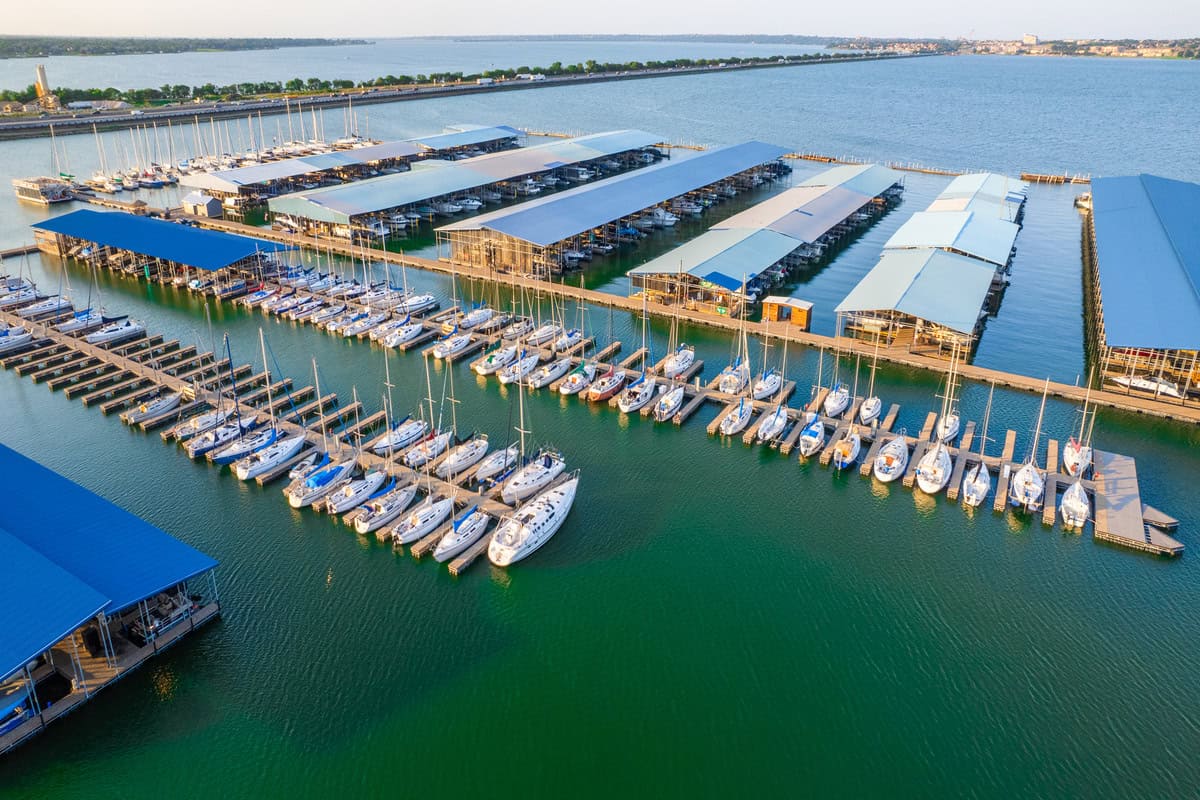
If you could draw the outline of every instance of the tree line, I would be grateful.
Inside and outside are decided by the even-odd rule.
[[[316,94],[359,89],[410,86],[424,86],[475,81],[479,79],[510,80],[520,75],[542,74],[550,77],[714,66],[798,62],[852,58],[852,53],[778,55],[765,58],[724,58],[674,59],[662,61],[600,62],[593,60],[569,64],[556,61],[546,67],[521,66],[505,69],[494,69],[478,73],[448,72],[408,75],[388,75],[357,82],[345,79],[295,78],[285,81],[250,82],[225,85],[209,83],[193,86],[182,84],[136,89],[96,88],[81,89],[62,87],[53,90],[64,105],[72,102],[102,100],[127,102],[132,105],[150,105],[197,100],[208,101],[233,100],[296,94]],[[0,101],[30,102],[37,96],[35,87],[31,85],[21,90],[0,90]]]
[[[367,44],[365,40],[344,40],[321,38],[207,38],[105,37],[23,36],[0,36],[0,58],[24,58],[66,55],[118,55],[212,51],[261,50],[288,47],[326,46],[348,44]]]

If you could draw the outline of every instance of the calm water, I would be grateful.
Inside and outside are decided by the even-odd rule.
[[[1173,562],[1138,556],[1008,514],[968,514],[953,504],[704,436],[711,408],[679,430],[540,394],[525,403],[535,438],[560,445],[585,478],[571,519],[537,557],[506,573],[477,563],[462,579],[357,537],[327,518],[290,512],[276,488],[250,486],[7,371],[0,375],[0,397],[11,413],[0,438],[219,558],[225,618],[0,764],[0,795],[19,797],[210,795],[422,794],[720,795],[809,792],[822,795],[1184,796],[1200,782],[1191,754],[1200,735],[1200,693],[1189,678],[1200,628],[1195,554]],[[752,136],[792,147],[954,166],[1119,173],[1142,169],[1199,179],[1194,140],[1198,64],[977,58],[928,60],[653,81],[370,108],[371,131],[378,136],[412,135],[465,119],[580,131],[635,125],[674,139],[724,143]],[[982,341],[977,362],[1072,381],[1082,368],[1079,231],[1070,189],[1033,188],[1010,289]],[[228,330],[239,360],[254,361],[260,324],[285,371],[305,385],[315,355],[326,386],[378,408],[384,388],[382,351],[229,308],[214,308],[212,334],[197,299],[168,289],[104,277],[104,303],[144,318],[167,335],[204,343]],[[1191,547],[1199,517],[1189,480],[1197,474],[1195,429],[1102,413],[1098,446],[1137,456],[1144,498],[1182,519],[1181,539]],[[940,191],[946,180],[910,174],[905,202],[793,291],[818,303],[817,329],[832,329],[831,308],[872,264],[889,233]],[[514,396],[462,367],[453,370],[461,425],[505,438]],[[938,387],[924,374],[881,366],[878,393],[904,407],[898,426],[918,429]],[[1038,399],[998,391],[992,430],[1016,429],[1019,454],[1027,449]],[[0,144],[2,177],[45,171],[47,141]],[[392,355],[397,407],[414,408],[425,391],[423,359]],[[0,245],[22,241],[38,213],[2,194]],[[586,313],[590,330],[636,345],[640,323],[599,309]],[[710,376],[730,358],[729,338],[689,328]],[[803,397],[818,374],[818,353],[792,350],[786,364]],[[91,136],[68,139],[72,168],[86,174],[97,157]],[[1077,420],[1074,408],[1050,402],[1046,429],[1061,440]],[[963,391],[964,414],[979,419],[988,389],[968,384]],[[411,272],[409,283],[449,296],[448,278]],[[60,280],[57,265],[36,259],[30,269],[51,286]],[[464,284],[459,293],[507,302],[507,296]],[[669,331],[655,321],[650,338],[661,353]],[[621,292],[619,268],[596,278]],[[463,51],[462,61],[504,57],[494,52]],[[128,133],[104,137],[110,158]],[[434,393],[448,382],[444,368],[434,366]],[[182,56],[155,60],[164,74]],[[79,294],[87,279],[67,270]]]

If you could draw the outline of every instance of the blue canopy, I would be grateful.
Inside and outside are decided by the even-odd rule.
[[[289,250],[290,246],[274,242],[193,227],[164,220],[121,212],[103,212],[90,209],[81,209],[31,225],[34,229],[60,234],[106,246],[209,271],[222,269],[257,254]]]
[[[0,444],[0,472],[6,479],[6,501],[0,505],[0,527],[33,551],[96,592],[99,598],[108,602],[107,611],[116,612],[217,566],[216,561],[78,484]],[[45,594],[44,587],[15,570],[6,579],[12,584],[34,594]]]

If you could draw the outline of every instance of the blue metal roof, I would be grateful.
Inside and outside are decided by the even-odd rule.
[[[1109,346],[1161,349],[1200,350],[1200,185],[1144,174],[1135,176],[1099,178],[1092,181],[1092,212],[1106,341]]]
[[[588,230],[631,215],[670,199],[725,179],[743,171],[779,158],[787,153],[788,149],[755,140],[699,153],[693,157],[665,162],[633,172],[578,187],[508,208],[477,216],[439,228],[444,231],[487,229],[541,246],[548,246]]]
[[[205,230],[164,220],[120,212],[103,212],[90,209],[80,209],[31,225],[36,229],[68,236],[204,270],[219,270],[261,252],[274,252],[293,249],[287,245],[217,231]]]
[[[3,610],[3,623],[0,627],[0,681],[65,637],[108,605],[110,600],[34,550],[6,530],[0,529],[0,564],[4,565],[5,577],[0,582],[0,606]]]
[[[964,334],[971,334],[976,326],[994,276],[994,269],[974,259],[937,249],[885,250],[880,260],[859,282],[835,309],[836,313],[855,312],[895,311],[950,328]]]
[[[5,476],[5,502],[0,504],[0,526],[21,543],[95,591],[109,602],[108,612],[120,610],[218,566],[216,561],[87,489],[7,447],[0,444],[0,474]],[[19,571],[7,571],[5,580],[33,594],[48,593],[45,588]],[[90,595],[79,607],[92,603],[96,598]]]

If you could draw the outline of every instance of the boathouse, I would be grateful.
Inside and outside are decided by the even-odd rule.
[[[407,170],[413,161],[430,158],[457,158],[468,154],[475,155],[518,147],[524,135],[517,129],[507,126],[457,126],[439,134],[396,141],[383,142],[214,171],[189,173],[181,177],[180,185],[202,190],[234,207],[247,207],[272,196],[331,184],[336,185],[388,172]]]
[[[882,166],[852,165],[832,168],[716,224],[696,238],[628,272],[632,286],[646,291],[653,301],[721,314],[738,313],[743,304],[753,305],[768,290],[784,282],[789,271],[825,258],[827,249],[852,232],[870,225],[902,191],[900,173]]]
[[[1092,180],[1091,207],[1084,220],[1085,297],[1089,350],[1095,355],[1105,388],[1146,393],[1168,399],[1194,397],[1200,389],[1197,355],[1200,350],[1200,184],[1145,174]]]
[[[4,629],[0,639],[0,754],[44,729],[220,613],[213,559],[57,473],[0,444],[0,474],[5,474],[8,497],[0,507],[0,563],[5,564],[5,579],[0,582],[0,601],[4,609]]]
[[[1015,243],[1022,226],[1027,185],[1002,175],[981,173],[957,176],[925,211],[914,213],[886,242],[880,260],[836,308],[839,333],[934,355],[973,352],[988,315],[998,308],[1016,250]]]
[[[638,225],[651,222],[640,218],[683,198],[722,191],[728,194],[762,183],[764,172],[775,177],[785,169],[777,161],[788,152],[786,148],[755,141],[700,152],[689,158],[656,165],[443,226],[437,230],[439,255],[453,262],[496,270],[543,276],[559,273],[566,267],[578,265],[578,256],[586,256],[590,245],[599,242],[612,244],[641,234]]]
[[[32,224],[38,248],[55,256],[79,258],[99,267],[139,275],[149,279],[186,281],[201,273],[211,280],[215,273],[260,276],[274,268],[274,254],[293,249],[288,245],[254,238],[198,228],[191,225],[127,213],[81,209]]]

